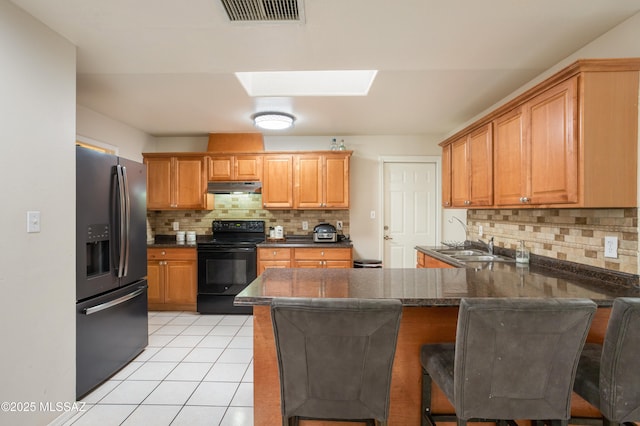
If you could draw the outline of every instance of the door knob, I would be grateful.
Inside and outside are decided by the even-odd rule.
[[[384,240],[392,240],[393,238],[387,235],[385,235],[384,238]]]

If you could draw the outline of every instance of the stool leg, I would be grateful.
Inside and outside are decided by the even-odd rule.
[[[427,371],[423,367],[422,372],[422,386],[421,409],[421,426],[435,426],[435,422],[431,415],[431,386],[432,380],[430,376]]]

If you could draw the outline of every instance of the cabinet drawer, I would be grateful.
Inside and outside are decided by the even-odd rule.
[[[147,251],[148,260],[170,259],[177,260],[197,260],[197,253],[195,248],[148,248]]]
[[[260,260],[291,260],[291,249],[285,248],[260,248],[258,251],[258,256]]]
[[[294,255],[294,259],[299,260],[351,260],[351,248],[296,248]]]

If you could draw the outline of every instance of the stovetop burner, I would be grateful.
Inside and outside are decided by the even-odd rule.
[[[198,241],[197,246],[208,247],[214,246],[221,247],[227,246],[231,247],[248,246],[255,245],[265,240],[265,222],[254,220],[214,220],[212,223],[212,229],[213,235],[210,240]]]

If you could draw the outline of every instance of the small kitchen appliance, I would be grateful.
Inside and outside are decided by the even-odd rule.
[[[332,225],[328,223],[322,223],[315,226],[313,232],[313,241],[321,243],[329,243],[336,242],[338,241],[336,228]]]

